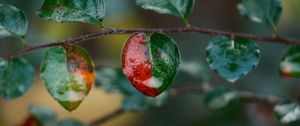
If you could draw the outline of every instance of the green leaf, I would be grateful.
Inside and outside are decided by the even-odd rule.
[[[0,96],[1,96],[7,100],[16,98],[21,96],[27,92],[27,91],[31,86],[33,82],[34,74],[34,70],[32,66],[25,59],[21,58],[14,58],[10,60],[5,60],[1,58],[0,59]]]
[[[58,122],[57,123],[55,126],[87,126],[87,125],[75,119],[65,119],[61,120]]]
[[[274,111],[275,114],[278,120],[282,123],[289,123],[293,122],[298,121],[300,120],[300,107],[298,103],[292,102],[288,102],[280,104],[279,104],[275,106]]]
[[[178,70],[180,62],[180,56],[179,51],[175,42],[168,36],[161,33],[155,33],[148,35],[144,33],[134,33],[127,41],[124,46],[122,53],[122,66],[123,72],[128,79],[135,88],[144,94],[148,96],[153,97],[157,96],[169,87],[174,79]]]
[[[180,67],[180,71],[182,71],[188,74],[203,80],[203,81],[207,81],[209,80],[210,72],[208,67],[205,66],[207,65],[199,61],[195,60],[191,60],[189,61],[182,61]]]
[[[142,112],[148,111],[148,110],[160,107],[166,103],[169,96],[169,92],[165,92],[156,97],[149,97],[145,96],[139,92],[133,87],[130,84],[124,76],[122,80],[119,82],[119,86],[118,87],[119,91],[123,96],[122,104],[121,105],[121,109],[125,111],[129,111]]]
[[[141,7],[145,9],[153,10],[159,13],[165,14],[169,14],[174,15],[183,19],[187,19],[192,10],[194,4],[194,0],[136,0],[136,4]]]
[[[284,77],[300,77],[300,46],[293,46],[288,49],[288,50],[284,55],[281,61],[280,66],[280,75]]]
[[[97,67],[96,70],[96,84],[98,88],[102,88],[103,89],[109,93],[118,93],[123,95],[122,105],[121,106],[122,110],[127,111],[134,111],[141,112],[146,111],[150,109],[162,106],[166,101],[168,96],[168,93],[163,93],[157,97],[153,98],[151,97],[147,97],[143,95],[139,92],[133,87],[131,85],[123,74],[121,69],[119,68],[111,67],[107,66],[103,66],[101,67]]]
[[[122,101],[122,105],[121,106],[122,110],[127,111],[132,111],[143,112],[153,108],[161,107],[166,101],[168,97],[168,95],[167,93],[163,93],[156,97],[148,97],[144,96],[138,92],[134,93],[132,93],[132,95],[125,96]]]
[[[241,15],[245,17],[245,18],[254,22],[267,24],[268,25],[275,29],[276,26],[279,21],[282,11],[282,1],[280,0],[240,0],[240,1],[237,7],[238,8]]]
[[[240,39],[232,40],[226,37],[220,36],[213,39],[208,46],[206,50],[207,50],[207,61],[211,68],[215,70],[218,74],[227,80],[231,82],[234,82],[239,79],[243,77],[256,67],[259,61],[260,57],[260,52],[256,43],[253,41],[245,39]]]
[[[104,89],[106,92],[111,93],[118,93],[124,95],[131,95],[137,93],[136,89],[132,87],[122,72],[123,71],[119,68],[112,67],[108,66],[104,66],[100,67],[97,67],[96,70],[96,87]]]
[[[41,68],[41,77],[50,93],[54,98],[56,100],[64,107],[68,110],[71,111],[77,108],[84,99],[89,92],[91,88],[94,83],[94,66],[93,62],[85,49],[75,45],[72,46],[51,48],[46,54],[43,62]]]
[[[105,15],[105,4],[104,0],[45,0],[45,1],[42,7],[37,13],[41,18],[48,20],[53,20],[59,22],[65,22],[76,21],[88,23],[93,24],[101,23]]]
[[[238,96],[238,93],[234,90],[229,88],[219,87],[214,89],[204,94],[203,99],[203,103],[207,106],[212,109],[221,109],[226,107],[232,103],[237,100]]]
[[[25,15],[22,11],[15,7],[11,5],[4,4],[0,4],[0,38],[2,37],[13,36],[18,37],[22,37],[26,34],[28,25],[28,23],[27,19]]]
[[[41,124],[44,126],[53,126],[53,124],[55,124],[56,119],[57,115],[52,109],[47,107],[41,106],[30,104],[28,107],[29,112],[37,119],[40,123]]]
[[[96,67],[96,71],[95,74],[96,79],[95,83],[96,87],[105,89],[107,92],[112,93],[120,93],[120,82],[123,81],[124,81],[125,77],[123,74],[121,69],[119,68],[112,67],[106,66],[98,66],[100,67]]]

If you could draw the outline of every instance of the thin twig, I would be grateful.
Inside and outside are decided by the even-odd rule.
[[[90,126],[96,126],[101,125],[110,120],[124,113],[125,112],[120,109],[117,109],[117,110],[107,115],[96,120],[91,123],[90,122]]]
[[[280,100],[278,97],[272,96],[262,96],[254,94],[250,92],[239,92],[238,95],[238,99],[245,102],[252,103],[261,103],[267,105],[269,105],[273,108],[276,104],[280,102]],[[203,84],[201,85],[184,87],[180,87],[171,89],[170,94],[170,95],[174,96],[191,93],[202,94],[203,94],[211,90],[211,88],[207,86],[209,85],[207,84]],[[101,125],[114,118],[124,113],[125,112],[120,109],[117,110],[110,114],[100,118],[94,121],[89,125],[93,126],[96,126]]]
[[[81,42],[83,42],[103,36],[110,35],[127,34],[131,34],[137,32],[151,33],[155,32],[172,33],[198,33],[210,35],[221,35],[230,37],[235,39],[236,38],[245,38],[258,41],[265,42],[271,42],[284,44],[293,45],[300,45],[300,40],[296,39],[284,38],[277,36],[271,35],[273,36],[262,36],[250,34],[232,32],[213,29],[210,29],[198,27],[192,27],[188,28],[142,28],[122,29],[123,28],[115,29],[105,28],[102,30],[97,32],[84,35],[82,35],[59,41],[47,43],[47,44],[36,45],[28,47],[26,47],[23,49],[14,53],[4,54],[5,55],[0,55],[0,57],[10,58],[20,56],[32,51],[44,48],[47,48],[56,46],[60,46],[68,44],[73,44]]]
[[[239,100],[250,103],[260,103],[269,105],[273,107],[280,102],[280,98],[279,98],[275,96],[266,96],[250,93],[252,92],[241,91],[237,93],[238,96],[237,96]],[[171,89],[170,94],[173,96],[179,95],[186,94],[190,93],[203,94],[209,91],[214,88],[207,87],[209,86],[206,84],[202,84],[202,85],[186,87],[183,87]]]

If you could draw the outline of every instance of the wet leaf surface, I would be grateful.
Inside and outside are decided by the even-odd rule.
[[[279,71],[281,76],[284,77],[300,77],[300,46],[292,46],[294,47],[290,47],[283,57],[280,63],[280,71]]]
[[[18,37],[22,37],[26,34],[28,25],[28,23],[27,19],[25,15],[22,11],[15,7],[11,5],[5,4],[0,4],[0,37],[14,36]]]
[[[176,75],[180,62],[180,55],[177,46],[173,40],[167,36],[163,34],[159,33],[154,33],[150,35],[147,35],[143,33],[134,33],[127,41],[124,46],[122,53],[122,66],[123,72],[128,79],[134,87],[145,95],[153,97],[157,96],[169,87]]]
[[[55,123],[57,115],[52,109],[47,107],[41,106],[30,104],[28,107],[28,111],[36,118],[41,125],[46,126],[53,126]]]
[[[93,62],[88,54],[85,49],[75,45],[73,46],[68,46],[64,48],[62,47],[58,47],[49,49],[44,57],[44,60],[42,64],[41,71],[41,77],[45,84],[48,90],[52,96],[56,100],[64,107],[68,110],[71,111],[77,108],[84,99],[89,92],[94,83],[94,66]]]
[[[239,79],[243,77],[256,67],[259,61],[260,57],[260,52],[256,43],[253,41],[245,39],[240,39],[232,40],[226,37],[220,36],[219,37],[215,37],[210,43],[207,48],[207,61],[211,68],[214,70],[221,76],[230,82],[234,82]]]
[[[10,60],[5,60],[1,58],[0,59],[0,96],[7,100],[16,98],[21,96],[25,94],[32,85],[34,76],[34,70],[31,64],[24,59],[22,58],[14,58]]]
[[[274,111],[275,114],[278,120],[282,123],[289,123],[293,122],[298,121],[300,120],[300,107],[298,103],[294,102],[284,102],[286,103],[282,103],[275,106]]]
[[[185,19],[187,19],[193,8],[194,2],[194,0],[136,0],[136,4],[141,7],[145,9],[153,10],[159,13],[175,15],[176,16]]]
[[[43,5],[42,8],[36,13],[42,18],[48,20],[53,20],[59,22],[78,21],[93,24],[101,23],[105,15],[105,4],[104,0],[82,0],[84,1],[76,0],[46,0]]]
[[[237,7],[238,8],[241,15],[245,17],[245,18],[254,22],[267,24],[268,25],[274,29],[272,30],[274,30],[279,21],[280,17],[282,13],[282,0],[240,0],[240,1]]]

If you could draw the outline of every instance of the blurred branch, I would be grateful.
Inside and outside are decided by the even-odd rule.
[[[268,105],[273,108],[276,104],[280,102],[279,98],[278,98],[274,96],[261,96],[254,94],[250,92],[239,92],[238,95],[239,100],[250,103],[259,103],[263,104]],[[191,93],[203,94],[207,92],[211,89],[208,84],[203,84],[201,85],[185,87],[181,87],[175,88],[170,90],[170,95],[174,96],[179,95]],[[89,125],[93,126],[96,126],[101,125],[114,118],[124,113],[120,107],[119,109],[118,109],[110,114],[109,114],[94,121]]]
[[[102,30],[97,32],[84,35],[81,35],[64,40],[39,45],[27,46],[23,49],[17,52],[1,55],[0,56],[6,58],[10,58],[20,56],[28,52],[29,52],[40,49],[45,48],[57,46],[61,46],[73,44],[97,38],[102,36],[111,35],[125,34],[129,34],[137,32],[151,33],[155,32],[172,33],[199,33],[211,35],[220,35],[227,36],[233,39],[240,38],[244,38],[265,42],[271,42],[284,44],[293,45],[300,45],[300,40],[288,38],[283,38],[275,35],[269,36],[261,36],[257,35],[240,33],[225,31],[220,30],[203,28],[199,27],[192,27],[188,28],[140,28],[124,29],[120,28],[116,29],[105,28]]]
[[[91,123],[90,122],[90,126],[96,126],[101,125],[110,120],[124,113],[125,112],[120,109],[122,108],[120,108],[115,111],[107,115],[96,120]]]
[[[252,103],[260,103],[272,106],[273,107],[280,102],[280,99],[278,97],[274,96],[263,96],[255,94],[250,92],[242,91],[243,92],[238,92],[238,99],[245,102]],[[200,84],[202,85],[186,87],[182,87],[171,89],[170,94],[173,96],[184,94],[191,93],[203,94],[211,90],[211,89],[208,84]]]

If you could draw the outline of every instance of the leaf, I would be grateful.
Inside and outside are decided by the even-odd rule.
[[[119,88],[118,88],[123,95],[123,101],[122,99],[121,109],[125,111],[126,111],[145,112],[151,109],[160,107],[165,104],[169,96],[168,92],[165,92],[161,94],[156,97],[147,97],[142,94],[136,90],[135,91],[134,87],[130,86],[129,82],[125,79],[122,79],[124,80],[120,82],[120,84]]]
[[[132,87],[122,72],[123,71],[119,68],[111,67],[107,66],[103,66],[101,67],[97,67],[96,70],[96,87],[104,89],[106,92],[111,93],[118,93],[124,95],[132,95],[138,93],[135,88]]]
[[[300,46],[293,46],[288,49],[288,50],[284,55],[280,63],[280,71],[279,71],[281,76],[286,77],[300,77]]]
[[[41,18],[48,20],[53,20],[59,22],[67,22],[76,21],[93,24],[96,24],[102,21],[105,15],[105,4],[104,0],[45,0],[45,1],[42,7],[37,13]]]
[[[221,109],[226,107],[232,103],[236,100],[237,100],[238,94],[235,90],[229,88],[219,87],[218,87],[204,94],[203,99],[203,103],[207,106],[212,109]]]
[[[166,101],[168,97],[168,93],[163,93],[157,97],[153,98],[151,97],[147,97],[143,95],[139,92],[133,87],[130,84],[126,78],[123,74],[121,69],[119,68],[111,67],[107,66],[103,66],[101,67],[97,67],[96,70],[96,84],[98,88],[101,88],[110,93],[118,93],[123,95],[122,105],[121,106],[122,110],[127,111],[132,111],[143,112],[153,108],[159,107],[163,105]]]
[[[253,41],[245,39],[241,39],[231,40],[226,37],[220,36],[213,39],[208,46],[206,50],[207,52],[207,61],[211,68],[215,70],[218,74],[227,80],[231,82],[234,82],[239,79],[243,77],[256,67],[259,61],[260,57],[260,52],[256,43]]]
[[[57,122],[56,126],[87,126],[87,125],[75,119],[62,119],[64,120],[59,120],[61,121]]]
[[[274,111],[275,114],[278,120],[282,123],[289,123],[293,122],[298,121],[300,120],[300,107],[298,103],[292,102],[288,102],[280,104],[279,104],[275,106]]]
[[[238,8],[241,15],[245,17],[245,18],[254,22],[267,24],[273,28],[278,24],[280,17],[282,13],[282,1],[280,0],[240,0],[240,1],[237,7]]]
[[[205,64],[201,62],[196,60],[191,60],[189,61],[182,61],[180,67],[180,71],[182,71],[188,73],[188,74],[203,80],[204,81],[208,81],[209,79],[210,73],[209,68],[204,65]]]
[[[61,47],[51,48],[46,54],[43,62],[41,68],[41,77],[45,84],[48,90],[52,96],[56,100],[65,108],[70,111],[76,109],[88,94],[91,88],[94,83],[94,66],[93,62],[85,49],[75,45],[71,46],[66,46],[65,48]]]
[[[5,60],[1,58],[0,59],[0,96],[8,100],[16,98],[21,96],[27,92],[27,91],[31,86],[33,82],[34,74],[34,70],[32,66],[25,59],[21,58],[14,58],[10,60]]]
[[[119,91],[120,86],[120,82],[124,80],[121,79],[125,79],[125,76],[123,74],[121,69],[120,68],[116,68],[107,66],[99,66],[101,67],[96,67],[96,74],[95,72],[96,79],[95,83],[96,87],[105,89],[107,92],[112,93],[121,92]]]
[[[121,69],[119,68],[112,67],[106,66],[96,67],[96,84],[98,88],[101,88],[110,93],[118,93],[123,95],[122,105],[121,106],[122,110],[127,111],[132,111],[143,112],[153,108],[159,107],[163,105],[166,101],[168,97],[168,93],[163,93],[157,97],[153,98],[151,97],[147,97],[138,92],[134,87],[132,87],[126,78],[123,74]]]
[[[131,95],[124,97],[122,101],[122,105],[121,106],[122,110],[127,111],[132,111],[143,112],[153,108],[161,107],[166,101],[168,97],[168,95],[167,93],[163,93],[158,96],[153,98],[154,97],[146,97],[141,94],[137,92]]]
[[[192,10],[194,4],[194,0],[136,0],[136,4],[141,7],[145,9],[153,10],[159,13],[165,14],[169,14],[174,15],[183,19],[187,19]]]
[[[157,96],[169,87],[176,75],[180,62],[180,55],[177,46],[173,40],[167,36],[161,33],[154,33],[149,35],[142,33],[134,33],[127,41],[124,46],[122,53],[122,66],[123,72],[128,79],[134,87],[145,95],[153,97]]]
[[[44,126],[53,126],[54,122],[55,123],[57,115],[52,109],[47,107],[41,106],[30,104],[28,107],[28,109],[33,116]]]
[[[26,34],[28,25],[28,23],[27,19],[25,15],[22,11],[15,7],[11,5],[5,4],[0,4],[0,38],[3,37],[13,36],[18,37],[22,37]]]

